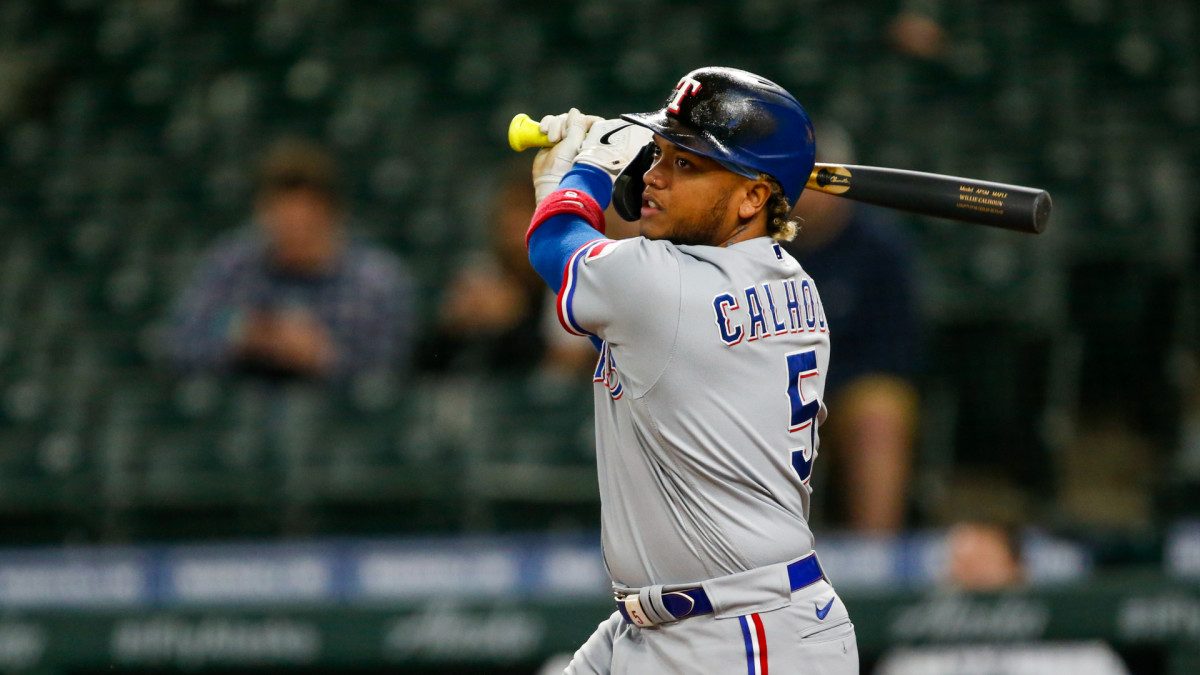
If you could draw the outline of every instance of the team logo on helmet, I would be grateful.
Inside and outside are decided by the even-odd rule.
[[[681,104],[684,98],[690,95],[694,95],[702,88],[702,83],[689,75],[685,75],[676,86],[675,91],[667,107],[668,110],[673,113],[679,113]]]

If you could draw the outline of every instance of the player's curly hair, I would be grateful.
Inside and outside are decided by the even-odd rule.
[[[757,178],[768,183],[771,193],[766,204],[765,209],[767,216],[767,232],[774,240],[786,242],[792,241],[799,231],[800,223],[798,219],[790,217],[793,206],[789,204],[782,187],[776,179],[767,174],[759,172]]]

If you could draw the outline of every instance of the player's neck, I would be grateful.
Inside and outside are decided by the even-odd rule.
[[[730,229],[725,231],[719,243],[713,244],[719,247],[728,247],[732,245],[767,235],[765,218],[760,214],[749,221],[740,221],[732,225]]]

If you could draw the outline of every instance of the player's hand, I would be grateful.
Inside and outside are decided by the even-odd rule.
[[[582,121],[585,133],[594,123],[601,122],[604,118],[594,115],[585,115],[573,107],[570,112],[561,114],[544,116],[539,123],[539,130],[546,135],[549,141],[554,144],[561,142],[566,135],[570,125]]]
[[[571,168],[590,127],[601,118],[582,114],[578,109],[572,108],[568,113],[544,117],[538,126],[555,145],[551,147],[540,150],[534,160],[533,169],[533,181],[538,204],[557,188],[562,178]]]
[[[653,132],[646,128],[621,119],[599,121],[592,125],[574,162],[596,166],[608,172],[614,179],[621,171],[653,137]]]

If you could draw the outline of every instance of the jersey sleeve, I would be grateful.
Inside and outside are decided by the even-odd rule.
[[[596,336],[615,345],[628,344],[632,341],[652,342],[672,339],[677,326],[680,307],[680,269],[674,248],[665,242],[651,241],[640,237],[626,240],[604,239],[587,243],[577,250],[566,267],[562,287],[557,296],[558,318],[565,329],[573,334]]]
[[[556,294],[556,312],[560,323],[570,333],[607,341],[614,346],[639,343],[639,358],[657,359],[664,356],[674,340],[680,309],[680,266],[677,249],[669,243],[638,238],[623,240],[610,240],[579,215],[564,213],[539,222],[536,217],[527,236],[530,262]],[[603,170],[583,164],[568,172],[559,188],[585,192],[603,209],[611,198],[612,180]]]

